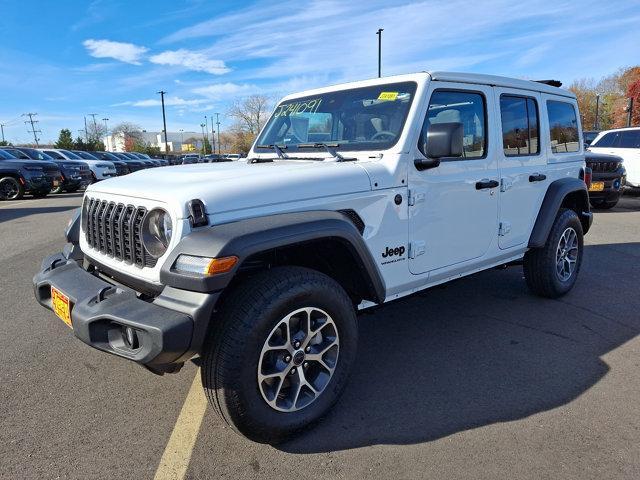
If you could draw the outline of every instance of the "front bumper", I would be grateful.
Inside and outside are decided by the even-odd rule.
[[[589,191],[589,198],[593,200],[597,200],[612,201],[617,199],[622,194],[624,186],[626,182],[626,176],[624,170],[613,172],[598,172],[593,174],[592,182],[596,182],[599,181],[604,182],[604,190],[597,192],[593,191]]]
[[[85,270],[79,264],[81,254],[77,246],[68,244],[65,251],[48,257],[43,262],[40,272],[36,274],[33,280],[36,299],[42,305],[51,310],[51,290],[52,286],[69,297],[74,335],[85,343],[97,349],[128,359],[145,366],[156,373],[174,371],[185,361],[199,353],[218,294],[205,294],[165,287],[160,295],[149,301],[145,300],[134,290]],[[123,336],[125,326],[135,329],[138,341],[137,348],[129,348]]]

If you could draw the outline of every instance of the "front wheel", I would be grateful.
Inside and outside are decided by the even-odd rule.
[[[575,211],[568,209],[561,209],[557,215],[544,247],[532,249],[525,254],[523,266],[525,279],[529,288],[536,294],[548,298],[557,298],[567,293],[574,286],[581,266],[583,251],[583,232],[581,223]]]
[[[12,177],[2,177],[0,180],[0,200],[17,200],[22,198],[24,194],[24,189],[20,182],[16,179]]]
[[[345,385],[356,356],[357,340],[357,327],[354,307],[349,297],[339,284],[324,274],[301,267],[277,267],[259,274],[240,285],[224,302],[204,352],[202,379],[208,400],[222,418],[239,433],[253,440],[268,443],[278,443],[303,428],[319,420],[337,400]]]

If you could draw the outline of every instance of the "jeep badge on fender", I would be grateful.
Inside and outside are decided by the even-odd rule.
[[[385,252],[382,253],[382,257],[385,258],[396,255],[397,256],[401,256],[403,255],[405,251],[405,247],[401,246],[399,247],[392,248],[388,247],[387,246]]]
[[[425,72],[338,85],[294,94],[283,98],[255,141],[246,161],[159,167],[89,185],[82,206],[68,226],[64,251],[45,258],[33,282],[38,303],[57,314],[83,343],[161,374],[178,372],[184,363],[198,356],[204,390],[212,406],[234,430],[255,441],[277,443],[321,418],[335,403],[346,384],[356,358],[359,311],[465,275],[503,265],[522,265],[527,285],[536,294],[555,299],[570,291],[577,280],[583,256],[583,236],[591,226],[580,115],[574,94],[548,83],[476,74]]]

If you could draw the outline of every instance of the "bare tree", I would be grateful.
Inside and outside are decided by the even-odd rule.
[[[236,124],[234,130],[242,131],[256,136],[268,118],[270,107],[272,102],[267,96],[255,94],[241,100],[237,100],[229,110],[228,115],[236,120]]]
[[[125,150],[130,151],[134,148],[134,146],[143,142],[142,128],[138,125],[133,123],[127,122],[122,122],[113,127],[112,132],[113,135],[123,135],[124,138]]]

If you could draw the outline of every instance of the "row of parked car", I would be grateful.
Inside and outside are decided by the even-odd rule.
[[[583,131],[586,153],[585,157],[587,165],[592,171],[592,180],[589,190],[589,198],[593,207],[599,209],[609,209],[614,207],[618,202],[625,188],[640,189],[640,126],[602,131]]]
[[[190,153],[179,157],[179,164],[211,163],[224,162],[234,161],[238,160],[242,158],[240,154],[211,154],[203,155],[194,153]]]
[[[90,152],[50,148],[37,149],[24,147],[0,147],[0,200],[17,200],[27,193],[37,197],[43,197],[51,193],[74,192],[91,183],[143,169],[169,165],[169,161],[164,159],[154,159],[143,153],[131,152]]]

